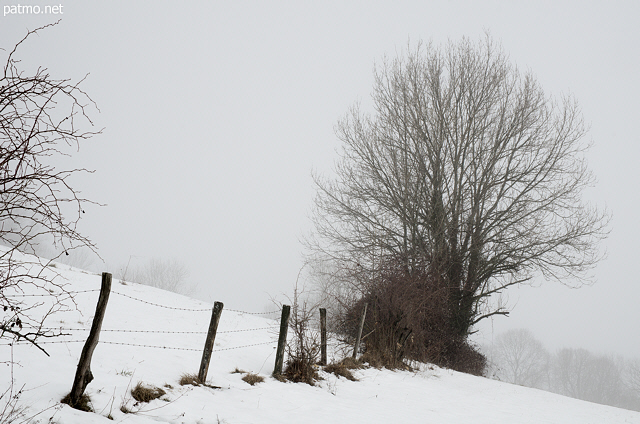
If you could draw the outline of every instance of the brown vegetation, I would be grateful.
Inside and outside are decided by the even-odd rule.
[[[248,373],[242,377],[242,380],[249,384],[253,386],[258,383],[264,382],[264,378],[263,377],[256,374],[250,373]]]
[[[153,386],[147,386],[140,382],[138,382],[136,386],[131,390],[131,394],[134,399],[139,402],[149,402],[153,400],[157,399],[166,394],[166,393],[163,389]]]

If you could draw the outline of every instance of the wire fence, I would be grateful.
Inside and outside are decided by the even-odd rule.
[[[58,344],[84,344],[78,363],[73,385],[68,397],[70,406],[76,405],[81,399],[87,384],[92,378],[90,367],[93,352],[98,343],[143,348],[182,351],[203,352],[196,381],[204,384],[207,380],[207,375],[212,353],[242,349],[260,346],[272,345],[275,350],[275,363],[273,375],[281,375],[285,348],[290,306],[283,305],[276,347],[272,336],[266,342],[263,335],[252,343],[228,346],[229,339],[225,340],[225,347],[215,347],[215,340],[224,305],[220,302],[215,302],[212,308],[187,308],[161,304],[111,290],[112,275],[105,272],[102,276],[102,283],[96,309],[90,329],[76,326],[59,326],[55,327],[33,326],[24,326],[17,318],[11,325],[19,325],[20,331],[8,329],[3,324],[0,328],[2,337],[7,329],[14,341],[3,344],[11,346],[11,354],[13,359],[13,344],[31,344],[48,354],[41,345]],[[158,308],[184,312],[212,312],[208,331],[181,331],[161,329],[117,328],[102,328],[108,301],[111,294]],[[187,342],[176,337],[181,342],[181,346],[165,345],[166,335],[159,344],[145,336],[150,334],[195,335],[207,334],[203,349],[191,347],[195,342],[191,339]],[[258,327],[223,330],[220,334],[242,333],[272,331],[278,328],[274,325],[262,325]],[[48,295],[60,302],[60,297],[67,296],[77,305],[73,295],[98,291],[99,290],[68,291],[63,289],[57,294],[52,292]],[[112,334],[129,334],[129,340],[99,340],[101,332]],[[230,309],[226,311],[244,315],[266,315],[275,314],[279,311],[252,312]],[[12,297],[29,297],[28,293],[11,294]],[[131,336],[134,334],[146,334],[143,336]],[[43,293],[36,296],[48,296]],[[88,332],[85,340],[81,339]],[[237,343],[240,337],[235,337]],[[39,305],[45,303],[38,301]]]
[[[39,333],[53,333],[58,332],[62,334],[56,334],[56,340],[41,339],[35,340],[29,340],[21,339],[6,343],[0,343],[5,346],[11,345],[34,344],[60,344],[83,343],[87,340],[70,340],[61,338],[72,336],[74,334],[65,334],[61,332],[89,332],[91,328],[77,327],[33,327],[26,327]],[[132,333],[155,334],[174,334],[205,335],[208,331],[179,331],[148,329],[111,329],[107,328],[99,331],[110,333]],[[165,305],[145,300],[126,294],[111,290],[109,294],[114,294],[128,299],[159,308],[188,312],[211,312],[212,308],[188,308]],[[121,341],[101,340],[100,343],[106,344],[172,350],[193,351],[203,351],[199,348],[179,347],[125,342]],[[48,294],[20,294],[8,295],[5,297],[38,297],[72,295],[95,292],[100,292],[99,288],[79,291],[64,291],[60,293]],[[266,330],[277,331],[278,327],[274,325],[252,328],[217,331],[217,334],[225,334],[264,331]],[[214,351],[226,351],[276,343],[276,340],[231,347],[219,348],[214,347]],[[240,314],[255,315],[272,315],[277,314],[281,311],[252,312],[234,309],[226,309],[226,311]]]

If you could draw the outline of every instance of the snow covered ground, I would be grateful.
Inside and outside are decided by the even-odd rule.
[[[283,383],[272,378],[279,314],[256,315],[230,310],[234,305],[224,305],[208,376],[209,383],[221,388],[181,386],[177,383],[184,373],[197,373],[201,357],[212,305],[158,289],[114,280],[99,343],[94,353],[91,367],[95,378],[86,389],[95,413],[80,412],[58,402],[70,391],[80,353],[92,321],[101,281],[101,276],[59,265],[54,269],[69,282],[66,289],[81,292],[76,295],[78,310],[59,313],[52,317],[46,326],[67,329],[71,335],[43,345],[51,356],[47,357],[40,350],[25,344],[7,345],[7,339],[0,340],[0,362],[8,361],[12,354],[18,364],[13,367],[3,365],[0,370],[0,391],[9,386],[13,374],[15,388],[25,387],[19,400],[30,420],[17,422],[74,424],[111,423],[265,423],[488,423],[494,424],[533,423],[597,424],[608,423],[640,423],[640,413],[581,401],[538,390],[521,387],[425,365],[417,373],[372,369],[355,371],[357,383],[322,372],[324,379],[314,387],[305,384]],[[166,395],[149,403],[135,403],[129,390],[139,382],[164,388]],[[243,374],[232,372],[237,369],[262,375],[266,380],[253,387],[241,380]],[[133,413],[121,412],[122,405]]]

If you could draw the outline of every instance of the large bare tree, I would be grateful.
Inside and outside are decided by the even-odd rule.
[[[93,249],[92,242],[78,232],[77,227],[87,200],[82,198],[70,182],[72,176],[86,169],[58,169],[55,165],[56,156],[67,155],[83,141],[100,132],[90,130],[93,125],[87,114],[87,109],[96,107],[94,103],[80,87],[80,82],[53,78],[46,68],[41,67],[29,72],[24,70],[16,56],[19,48],[31,36],[45,27],[28,32],[11,50],[4,51],[6,59],[0,75],[0,245],[0,338],[10,338],[28,341],[40,347],[37,340],[41,337],[56,335],[43,326],[45,318],[57,310],[67,307],[72,296],[65,288],[63,280],[56,278],[55,268],[46,266],[51,262],[34,256],[41,248],[40,244],[45,243],[55,251],[55,256],[72,254],[74,249],[82,246]]]
[[[337,125],[336,132],[343,145],[334,178],[315,177],[318,192],[314,217],[316,231],[309,244],[316,257],[331,262],[332,276],[351,283],[358,292],[391,260],[400,262],[407,272],[426,266],[440,283],[433,287],[446,287],[451,325],[458,335],[465,339],[476,323],[489,316],[509,313],[501,303],[493,301],[507,287],[523,283],[537,275],[574,285],[588,281],[589,271],[600,258],[597,242],[607,235],[608,214],[582,201],[583,190],[594,182],[583,155],[588,144],[584,142],[586,130],[578,104],[570,97],[555,98],[545,94],[533,74],[519,70],[489,35],[476,43],[466,38],[442,47],[421,43],[394,59],[384,61],[374,70],[373,111],[368,113],[357,104]]]

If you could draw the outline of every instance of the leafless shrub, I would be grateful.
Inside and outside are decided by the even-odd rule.
[[[23,388],[15,390],[13,380],[4,392],[0,393],[0,424],[11,424],[16,422],[24,417],[25,406],[21,405],[20,400]]]
[[[295,382],[304,382],[311,385],[320,378],[317,372],[317,365],[320,349],[319,331],[311,325],[317,322],[315,316],[318,312],[318,303],[309,300],[310,296],[303,288],[299,288],[298,282],[300,278],[299,274],[294,290],[293,299],[289,299],[292,303],[289,321],[290,338],[287,343],[287,359],[283,375],[287,380]]]
[[[7,246],[0,249],[0,337],[26,341],[39,347],[38,338],[60,335],[43,329],[43,324],[47,317],[73,303],[73,294],[68,292],[53,268],[47,268],[50,262],[30,255],[38,253],[41,243],[52,245],[55,252],[53,259],[70,254],[74,249],[85,247],[93,249],[94,245],[77,231],[77,225],[84,213],[85,205],[92,202],[81,197],[70,183],[72,177],[89,170],[81,168],[66,170],[56,169],[52,164],[55,157],[66,156],[83,141],[99,133],[83,130],[86,125],[94,126],[87,113],[95,104],[80,87],[80,82],[53,78],[46,68],[40,67],[30,73],[20,69],[20,61],[16,56],[20,46],[32,35],[51,25],[32,30],[9,51],[0,75],[0,244]]]
[[[364,346],[364,361],[375,367],[381,367],[408,369],[407,360],[430,362],[458,370],[481,375],[484,363],[480,354],[472,355],[473,349],[467,345],[465,337],[460,336],[451,322],[450,308],[448,304],[447,288],[428,265],[414,264],[411,269],[407,269],[403,262],[398,260],[390,260],[379,266],[375,274],[368,274],[366,282],[361,283],[364,293],[362,297],[346,308],[342,318],[341,329],[348,339],[353,340],[359,325],[364,304],[368,304],[362,339]]]

